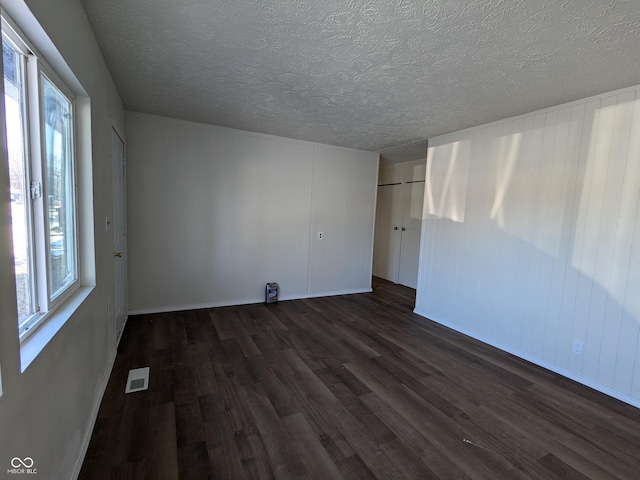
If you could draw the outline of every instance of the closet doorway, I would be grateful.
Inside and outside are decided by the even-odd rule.
[[[417,284],[424,189],[424,162],[412,162],[407,165],[400,164],[381,168],[378,190],[374,245],[373,275],[415,289]]]

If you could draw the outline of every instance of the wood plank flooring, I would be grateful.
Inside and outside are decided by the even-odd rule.
[[[415,291],[374,278],[374,293],[131,317],[126,327],[80,475],[80,480],[125,479],[540,479],[640,479],[640,410],[412,314]],[[148,391],[124,394],[128,369],[150,366],[150,383]]]

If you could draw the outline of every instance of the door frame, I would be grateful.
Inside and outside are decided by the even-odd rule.
[[[113,254],[113,325],[115,337],[115,344],[118,345],[128,318],[127,256],[126,173],[126,143],[122,136],[115,127],[112,127],[112,174],[113,210],[112,214]],[[120,142],[122,155],[117,154],[117,148],[116,141]],[[125,262],[123,268],[119,268],[121,262]],[[118,308],[123,304],[123,312]],[[119,278],[118,272],[122,273],[122,278]],[[122,314],[122,322],[118,317]],[[117,237],[122,233],[122,238]]]

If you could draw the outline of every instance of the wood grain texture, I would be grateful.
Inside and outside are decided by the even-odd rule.
[[[412,314],[415,291],[374,278],[374,293],[131,317],[126,327],[111,378],[100,410],[79,480],[124,479],[520,479],[636,479],[640,466],[640,411],[632,407]],[[128,369],[151,366],[150,386],[148,391],[123,394]]]

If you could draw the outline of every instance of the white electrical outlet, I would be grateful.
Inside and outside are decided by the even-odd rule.
[[[317,238],[319,239],[317,240],[322,240],[323,238],[323,232],[318,232]]]
[[[575,340],[574,339],[572,352],[577,355],[582,355],[583,351],[583,342],[579,340]]]

